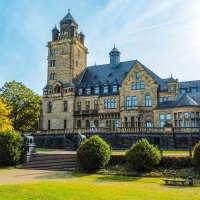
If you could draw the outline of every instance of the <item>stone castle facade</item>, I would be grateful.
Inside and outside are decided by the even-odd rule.
[[[72,133],[81,131],[84,132],[90,131],[103,132],[138,132],[142,131],[147,132],[155,131],[186,130],[196,130],[199,126],[200,98],[200,81],[194,81],[180,82],[172,77],[165,79],[161,78],[137,60],[133,60],[122,62],[120,60],[120,53],[115,46],[109,53],[111,63],[87,67],[87,49],[84,44],[84,34],[78,31],[78,25],[69,12],[60,22],[60,30],[56,26],[52,31],[52,41],[48,42],[48,62],[47,85],[43,88],[42,118],[41,122],[42,130],[52,132],[65,132]]]

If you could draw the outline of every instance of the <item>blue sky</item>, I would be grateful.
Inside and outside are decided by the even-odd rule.
[[[193,80],[200,80],[200,0],[94,0],[0,0],[0,88],[6,82],[14,80],[22,82],[38,94],[42,94],[42,88],[45,86],[47,77],[47,51],[46,44],[51,38],[51,31],[55,24],[59,25],[60,20],[66,15],[69,8],[71,9],[71,13],[79,25],[86,37],[86,45],[89,51],[88,58],[88,66],[92,65],[96,62],[98,64],[104,64],[109,62],[109,58],[108,53],[113,47],[114,42],[120,52],[122,61],[136,59],[148,67],[162,78],[168,78],[171,74],[180,81]]]

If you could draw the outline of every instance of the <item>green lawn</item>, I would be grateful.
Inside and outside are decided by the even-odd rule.
[[[46,199],[50,200],[54,199],[59,200],[67,199],[68,200],[119,200],[123,199],[132,200],[132,199],[137,200],[146,199],[151,200],[170,200],[195,199],[199,199],[200,195],[200,182],[196,182],[199,186],[194,187],[180,186],[169,186],[163,185],[163,182],[162,178],[139,178],[105,175],[98,175],[76,174],[68,177],[67,176],[65,180],[59,181],[39,182],[27,184],[9,185],[0,185],[0,199],[3,200],[19,200],[35,199],[33,200],[42,199]]]
[[[44,148],[36,148],[36,152],[49,152],[56,151],[56,149]]]

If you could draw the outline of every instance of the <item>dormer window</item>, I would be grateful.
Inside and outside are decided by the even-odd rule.
[[[99,86],[95,86],[94,89],[94,94],[99,94]]]
[[[86,88],[86,94],[91,94],[91,88]]]
[[[112,88],[112,92],[114,93],[118,92],[118,86],[117,85],[113,85]]]
[[[190,89],[191,93],[196,93],[197,91],[197,87],[191,87]]]
[[[181,88],[180,91],[181,94],[183,94],[187,93],[187,88]]]
[[[103,86],[103,93],[106,94],[108,93],[108,86]]]
[[[135,72],[135,79],[139,79],[140,77],[140,72]]]
[[[83,91],[82,87],[81,89],[80,87],[78,90],[78,95],[82,95]]]

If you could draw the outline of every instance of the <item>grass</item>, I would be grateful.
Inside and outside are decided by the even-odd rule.
[[[187,150],[163,150],[163,155],[176,155],[174,156],[178,155],[185,156],[189,156],[189,151]],[[112,155],[125,155],[126,154],[126,150],[114,150],[110,153],[112,153]]]
[[[193,187],[181,186],[167,186],[163,184],[163,179],[161,178],[128,177],[108,175],[99,175],[77,174],[72,175],[74,176],[69,176],[61,181],[38,182],[26,184],[6,185],[0,185],[0,194],[1,200],[23,200],[32,199],[37,200],[41,199],[56,200],[61,200],[65,199],[70,200],[106,200],[110,199],[115,200],[127,200],[131,199],[138,200],[147,199],[160,200],[160,199],[164,200],[177,199],[175,200],[190,199],[199,199],[200,193],[200,186]],[[195,185],[199,184],[198,180]]]
[[[56,149],[44,148],[36,148],[36,152],[49,152],[56,151]]]

